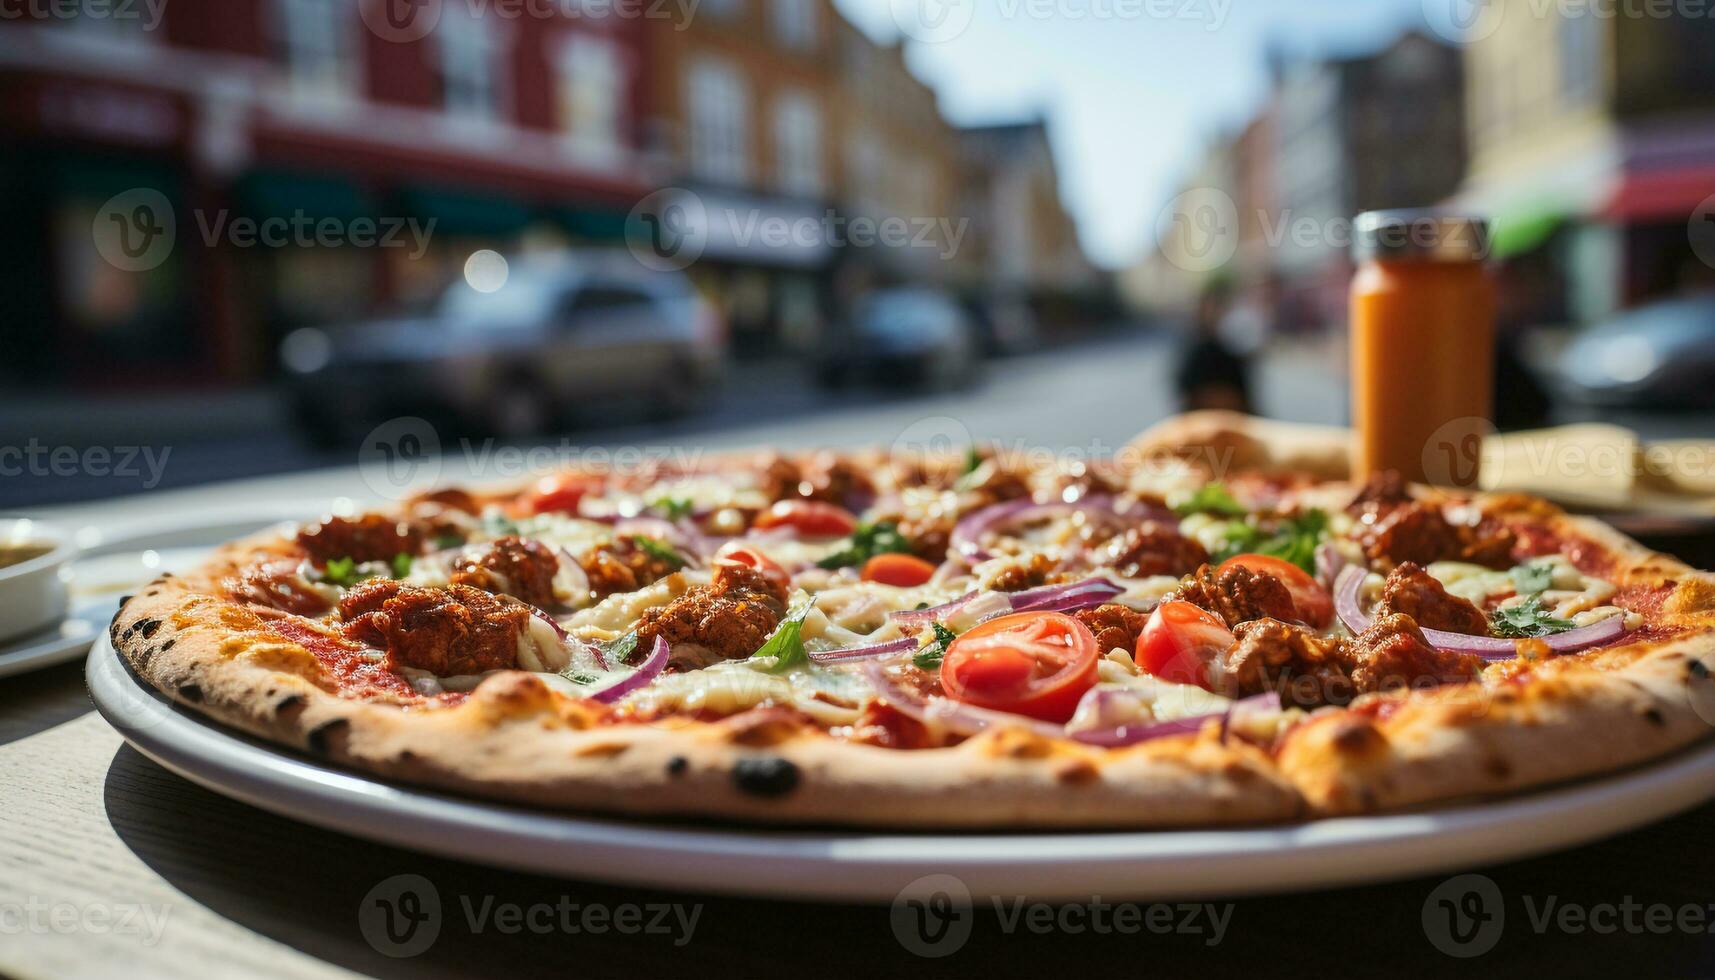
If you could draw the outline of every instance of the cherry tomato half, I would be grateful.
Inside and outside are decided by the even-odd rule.
[[[1136,665],[1146,673],[1177,683],[1192,683],[1206,688],[1210,687],[1208,663],[1235,642],[1235,638],[1218,617],[1189,602],[1173,600],[1161,603],[1152,614],[1138,640],[1135,655]]]
[[[921,585],[929,581],[936,571],[934,564],[913,555],[898,553],[883,553],[872,557],[863,565],[861,579],[901,587],[912,587]]]
[[[541,478],[525,499],[526,510],[532,515],[553,512],[577,513],[583,496],[600,489],[601,483],[599,478],[581,474],[563,474]]]
[[[1025,612],[1001,616],[978,625],[957,638],[948,647],[940,669],[942,688],[950,698],[981,707],[1010,712],[1053,722],[1069,721],[1082,697],[1096,683],[1099,652],[1095,638],[1087,628],[1068,615],[1049,612]]]
[[[727,543],[718,550],[715,557],[716,562],[726,561],[751,567],[759,571],[770,581],[790,592],[790,577],[783,567],[756,548],[736,542]]]
[[[1299,618],[1312,626],[1323,628],[1331,623],[1333,615],[1332,599],[1328,592],[1300,567],[1281,558],[1260,554],[1248,553],[1234,556],[1222,563],[1221,567],[1242,566],[1256,573],[1269,575],[1281,581],[1291,595]]]
[[[849,535],[856,528],[857,520],[851,512],[835,505],[813,500],[783,500],[777,502],[768,510],[759,515],[754,522],[755,528],[765,529],[783,526],[793,527],[802,535],[814,537],[838,537]]]

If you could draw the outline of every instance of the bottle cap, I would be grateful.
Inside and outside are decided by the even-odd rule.
[[[1389,210],[1360,213],[1354,221],[1353,256],[1355,260],[1454,262],[1482,261],[1487,258],[1491,244],[1488,222],[1482,218],[1421,210]]]

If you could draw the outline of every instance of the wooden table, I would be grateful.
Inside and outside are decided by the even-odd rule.
[[[1497,943],[1475,959],[1454,959],[1432,944],[1424,923],[1444,914],[1431,894],[1447,876],[1308,894],[1247,899],[1215,907],[1225,927],[1217,943],[1206,912],[1196,914],[1197,931],[1119,931],[1126,913],[1099,912],[1105,932],[1085,913],[1039,933],[978,902],[967,941],[944,959],[922,959],[901,945],[889,908],[806,904],[648,891],[501,871],[378,845],[286,820],[215,795],[166,772],[124,744],[92,709],[78,663],[0,681],[0,974],[27,977],[328,976],[350,971],[381,975],[552,975],[578,977],[886,975],[937,967],[965,975],[999,974],[1075,978],[1092,971],[1137,977],[1499,973],[1543,976],[1715,976],[1715,860],[1704,849],[1715,836],[1715,804],[1613,840],[1570,852],[1477,870],[1495,883],[1505,913]],[[424,952],[392,958],[367,937],[359,909],[399,874],[418,874],[430,881],[444,908],[439,934]],[[584,929],[634,907],[641,925],[657,913],[697,916],[691,934]],[[471,910],[548,908],[555,918],[548,932],[505,932],[497,915],[472,928]],[[349,477],[332,473],[327,480],[268,486],[274,497],[318,492]],[[195,495],[160,495],[127,517],[182,510]],[[559,907],[573,908],[576,933],[559,930]],[[1555,919],[1540,931],[1532,920],[1552,900]],[[1589,923],[1558,918],[1567,906],[1594,914]],[[1176,924],[1187,915],[1176,909],[1153,921]],[[1679,923],[1652,934],[1664,915]]]

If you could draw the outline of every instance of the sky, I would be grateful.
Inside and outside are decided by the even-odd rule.
[[[1107,267],[1129,266],[1147,253],[1155,216],[1214,136],[1241,126],[1268,92],[1267,52],[1272,44],[1301,54],[1351,54],[1379,47],[1406,28],[1428,26],[1436,0],[835,0],[849,19],[879,41],[906,37],[908,65],[937,91],[947,118],[963,126],[1047,115],[1064,197],[1090,258]],[[922,19],[923,5],[945,4],[939,23]]]

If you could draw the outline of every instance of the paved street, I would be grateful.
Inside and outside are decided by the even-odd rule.
[[[1128,333],[1029,356],[992,362],[979,383],[963,391],[821,390],[790,360],[735,364],[728,384],[706,411],[671,423],[643,425],[617,418],[543,441],[560,458],[602,450],[691,451],[763,446],[793,448],[998,440],[1010,447],[1066,453],[1109,452],[1174,409],[1171,380],[1174,339],[1158,333]],[[351,467],[360,462],[357,449],[330,453],[307,449],[292,431],[282,404],[271,391],[179,396],[151,401],[24,402],[0,407],[0,447],[36,447],[29,473],[0,477],[0,510],[35,509],[145,491],[164,510],[172,509],[172,488],[306,470],[296,485],[308,493],[338,494],[352,489]],[[1263,414],[1296,421],[1339,423],[1345,416],[1344,353],[1334,344],[1278,345],[1255,364],[1256,391]],[[508,457],[495,446],[446,439],[442,477],[495,476]],[[1708,435],[1705,421],[1689,416],[1609,418],[1655,437]],[[19,461],[11,454],[0,461],[10,473]],[[90,446],[110,452],[90,457]]]
[[[1136,333],[993,363],[977,384],[961,392],[817,388],[792,361],[748,362],[735,365],[728,385],[705,411],[671,423],[647,425],[616,419],[545,441],[561,452],[630,447],[704,449],[885,445],[902,438],[909,442],[977,439],[1065,452],[1108,452],[1174,409],[1171,385],[1172,338]],[[258,391],[131,402],[94,400],[9,407],[0,422],[0,446],[35,448],[26,474],[0,479],[0,508],[38,507],[271,474],[357,464],[356,450],[330,453],[307,449],[295,435],[276,395]],[[1336,422],[1343,412],[1341,389],[1327,375],[1335,366],[1311,350],[1277,353],[1258,367],[1261,408],[1283,418]],[[447,441],[448,470],[492,468],[492,447]],[[113,450],[106,459],[85,452],[92,446]]]

